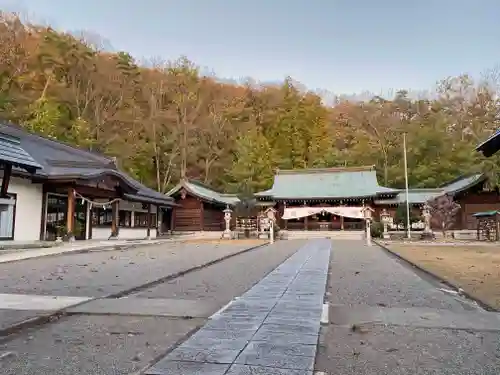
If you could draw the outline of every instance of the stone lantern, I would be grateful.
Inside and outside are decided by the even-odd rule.
[[[431,222],[431,214],[429,205],[426,203],[425,203],[422,209],[422,216],[424,220],[424,232],[428,233],[431,232],[432,232],[430,224]]]
[[[424,220],[424,229],[422,234],[421,235],[421,239],[426,240],[430,240],[434,239],[434,235],[431,228],[431,220],[432,216],[430,207],[426,202],[422,208],[422,217]]]
[[[269,234],[270,242],[273,243],[274,241],[274,237],[276,221],[276,215],[277,211],[273,207],[269,207],[265,212],[265,214],[267,217],[269,221]]]
[[[390,238],[390,237],[388,233],[388,226],[391,221],[391,216],[385,208],[384,208],[381,213],[380,216],[381,221],[383,225],[383,238],[386,239]]]
[[[223,233],[223,238],[231,238],[232,236],[231,230],[230,228],[230,224],[232,216],[232,211],[229,206],[225,206],[227,207],[223,210],[225,223],[225,229]]]
[[[269,220],[275,222],[276,220],[276,216],[277,210],[275,210],[272,206],[265,211],[265,214]]]
[[[366,234],[366,241],[368,246],[372,246],[371,239],[371,225],[373,209],[369,206],[365,206],[364,208],[363,206],[363,216],[365,220]]]

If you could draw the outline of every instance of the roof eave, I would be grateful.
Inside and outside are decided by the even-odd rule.
[[[170,200],[164,200],[157,198],[142,196],[131,194],[124,194],[124,197],[128,200],[133,202],[144,203],[150,203],[163,206],[172,207],[179,207],[180,205]]]
[[[486,157],[490,157],[497,152],[500,148],[500,131],[497,130],[494,134],[484,141],[477,146],[476,145],[475,151],[480,152]]]

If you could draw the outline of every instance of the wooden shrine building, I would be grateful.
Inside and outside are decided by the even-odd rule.
[[[262,203],[275,206],[278,212],[280,228],[292,230],[361,230],[364,224],[361,210],[364,205],[374,209],[373,218],[378,221],[383,208],[394,217],[397,207],[406,202],[406,190],[389,188],[379,185],[374,167],[368,167],[351,167],[276,171],[272,188],[256,194],[257,199]],[[422,208],[426,202],[445,194],[453,196],[454,200],[462,206],[457,218],[453,229],[476,229],[476,219],[473,215],[478,212],[500,210],[500,202],[498,190],[489,191],[485,188],[487,180],[483,173],[462,176],[439,187],[433,188],[409,189],[408,198],[411,208],[416,216],[420,216]]]
[[[276,172],[272,188],[256,194],[258,200],[262,202],[274,202],[280,219],[279,226],[284,229],[295,230],[361,230],[364,226],[362,207],[366,205],[374,208],[376,200],[393,199],[399,194],[399,190],[380,186],[377,180],[376,172],[373,166],[366,167],[336,168],[294,170],[280,170]]]
[[[185,179],[166,194],[173,199],[178,206],[173,209],[170,221],[170,230],[183,232],[188,231],[220,231],[224,230],[225,223],[223,210],[227,207],[233,208],[240,200],[235,194],[226,194],[218,192],[200,182],[192,180]]]
[[[54,240],[60,237],[77,240],[119,238],[136,238],[157,237],[160,224],[156,213],[161,209],[171,209],[175,204],[172,199],[143,185],[126,174],[117,167],[115,159],[95,152],[91,152],[33,134],[28,133],[21,127],[10,124],[0,124],[0,162],[2,166],[2,187],[0,201],[0,240],[27,242],[42,240]]]

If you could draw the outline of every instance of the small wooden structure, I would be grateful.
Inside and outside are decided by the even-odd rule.
[[[258,232],[258,222],[257,218],[253,217],[247,218],[238,217],[236,220],[236,224],[234,232],[235,238],[247,238],[256,237]]]
[[[499,211],[493,210],[495,211],[479,212],[472,215],[477,219],[477,239],[480,241],[500,241],[500,228]]]

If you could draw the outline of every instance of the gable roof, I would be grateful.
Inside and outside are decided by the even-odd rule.
[[[118,169],[113,158],[97,153],[76,148],[57,141],[45,138],[38,135],[28,133],[19,126],[8,124],[0,124],[0,132],[19,140],[19,146],[28,153],[39,166],[31,178],[42,181],[69,179],[82,180],[91,180],[99,177],[110,176],[117,178],[127,187],[126,198],[145,203],[150,203],[169,206],[174,204],[172,199],[143,185]],[[23,171],[18,169],[12,172],[23,176]]]
[[[479,152],[482,152],[485,157],[489,157],[496,153],[500,148],[500,129],[497,129],[494,134],[484,141],[477,146],[476,146],[475,150]]]
[[[271,189],[255,194],[256,196],[265,197],[271,197],[277,199],[318,199],[322,198],[331,199],[354,198],[367,198],[382,194],[396,194],[399,190],[383,187],[378,184],[375,167],[371,166],[365,167],[354,167],[334,168],[291,170],[281,170],[276,172],[273,185]]]
[[[165,194],[171,197],[179,192],[183,189],[195,196],[205,200],[209,202],[214,202],[223,204],[233,206],[240,202],[240,199],[236,195],[232,194],[226,194],[218,192],[212,189],[198,181],[185,179],[179,182],[175,187]]]
[[[3,164],[9,164],[15,167],[21,168],[31,173],[42,168],[42,166],[34,160],[32,156],[21,147],[20,139],[1,132],[0,133],[0,162]]]

